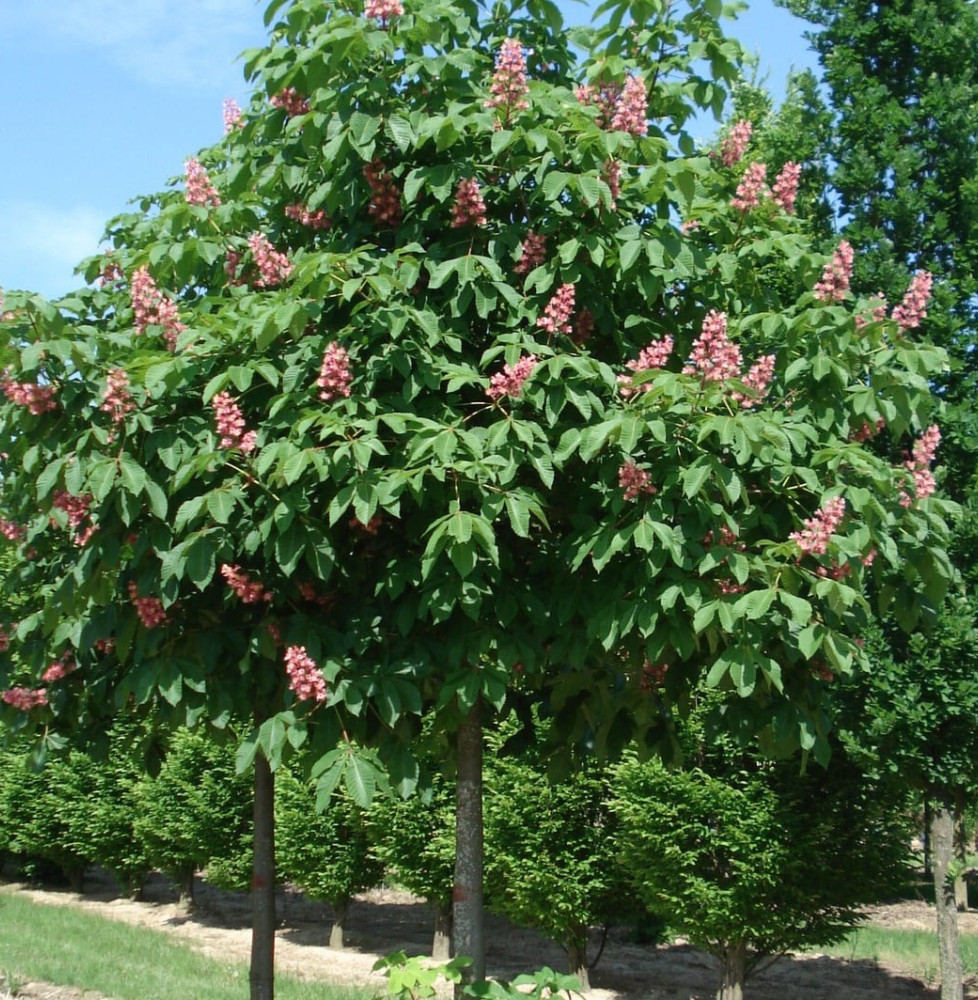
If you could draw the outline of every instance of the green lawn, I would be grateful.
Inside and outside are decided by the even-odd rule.
[[[18,981],[34,980],[95,991],[116,1000],[239,1000],[248,994],[248,973],[247,966],[226,964],[204,957],[162,932],[113,921],[74,907],[36,903],[14,893],[4,892],[0,894],[0,983],[4,977],[12,994]],[[276,996],[282,1000],[365,1000],[371,995],[365,991],[276,977]]]

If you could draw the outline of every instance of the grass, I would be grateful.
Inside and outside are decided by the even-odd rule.
[[[831,956],[853,960],[872,960],[893,968],[898,968],[928,983],[936,981],[939,975],[939,962],[936,932],[866,926],[853,930],[843,942],[817,950]],[[978,975],[978,936],[961,934],[960,942],[964,975]]]
[[[201,955],[162,932],[107,919],[73,907],[36,903],[12,893],[0,893],[0,984],[5,978],[10,988],[20,981],[35,980],[97,992],[116,1000],[239,1000],[248,993],[248,971],[245,965],[224,964]],[[367,1000],[369,992],[276,976],[276,995],[279,1000]]]

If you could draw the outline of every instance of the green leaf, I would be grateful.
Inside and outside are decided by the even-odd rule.
[[[148,499],[151,511],[160,520],[166,520],[168,509],[168,504],[166,495],[162,489],[154,482],[147,479],[145,486],[145,492]]]
[[[620,268],[622,272],[629,270],[635,263],[642,250],[642,243],[638,240],[623,243],[620,253]]]
[[[691,498],[700,493],[710,474],[710,463],[704,459],[700,459],[692,465],[686,468],[682,474],[684,496]]]
[[[363,809],[369,809],[377,789],[377,769],[372,763],[354,754],[349,758],[344,775],[346,789],[354,803]]]
[[[131,494],[138,495],[144,491],[147,481],[147,476],[145,470],[127,453],[122,453],[119,458],[120,468],[120,476],[124,489]]]
[[[235,508],[235,498],[229,490],[218,489],[210,492],[207,496],[206,505],[211,516],[218,524],[227,524]]]

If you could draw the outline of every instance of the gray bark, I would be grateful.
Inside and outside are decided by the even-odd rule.
[[[436,909],[431,956],[435,961],[448,961],[451,956],[452,920],[452,905],[438,905]]]
[[[716,1000],[743,1000],[747,961],[747,949],[745,941],[735,944],[726,944],[720,956],[720,982],[716,995]]]
[[[274,778],[266,758],[260,753],[255,757],[254,774],[254,858],[251,895],[252,907],[252,931],[250,977],[250,1000],[273,1000],[274,992],[275,890],[274,863]]]
[[[330,934],[329,947],[333,949],[342,950],[344,945],[346,923],[350,901],[347,897],[340,900],[335,900],[332,904],[334,916]]]
[[[963,793],[960,789],[955,792],[954,803],[954,855],[959,864],[959,871],[963,872],[967,862],[967,847],[965,833],[965,802]],[[968,898],[967,883],[962,873],[954,879],[954,892],[956,909],[960,912],[966,912],[968,908]]]
[[[457,731],[456,846],[456,858],[453,894],[453,933],[454,955],[471,957],[472,964],[467,971],[466,982],[482,982],[485,978],[485,947],[483,917],[483,824],[482,801],[482,734],[480,705],[477,701]]]
[[[954,824],[953,807],[949,801],[935,801],[931,807],[931,819],[930,836],[936,909],[941,981],[941,1000],[963,1000],[963,974],[960,950],[953,880],[949,877],[954,851]]]
[[[572,932],[566,943],[566,948],[568,959],[568,972],[577,977],[581,984],[582,990],[590,990],[589,969],[587,958],[587,928],[578,928],[576,932]]]

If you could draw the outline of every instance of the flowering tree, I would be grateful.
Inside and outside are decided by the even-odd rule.
[[[911,328],[850,297],[844,250],[824,267],[790,217],[790,170],[768,192],[766,167],[750,163],[749,141],[714,157],[697,156],[683,127],[699,103],[719,111],[740,50],[721,35],[717,2],[606,4],[606,26],[565,34],[553,5],[376,1],[350,9],[320,0],[272,0],[270,45],[246,56],[257,91],[247,111],[225,107],[225,139],[188,162],[185,179],[109,223],[107,254],[86,264],[88,286],[56,303],[10,292],[0,331],[19,359],[0,384],[3,534],[21,553],[18,579],[40,604],[7,630],[18,657],[0,660],[5,719],[14,728],[92,727],[119,707],[152,706],[186,721],[255,719],[238,760],[256,764],[256,834],[269,858],[271,772],[288,748],[310,741],[323,799],[342,778],[359,801],[386,775],[403,788],[415,778],[410,742],[423,706],[472,727],[481,703],[502,707],[509,688],[545,685],[558,728],[612,750],[634,734],[654,743],[661,714],[649,689],[680,700],[699,677],[741,694],[731,722],[821,752],[826,746],[820,694],[834,674],[852,668],[870,596],[925,611],[944,591],[943,504],[926,494],[930,451],[905,468],[864,446],[870,433],[908,444],[933,423],[927,376],[942,365],[942,352],[918,346]],[[379,756],[352,752],[352,741],[377,744]]]

